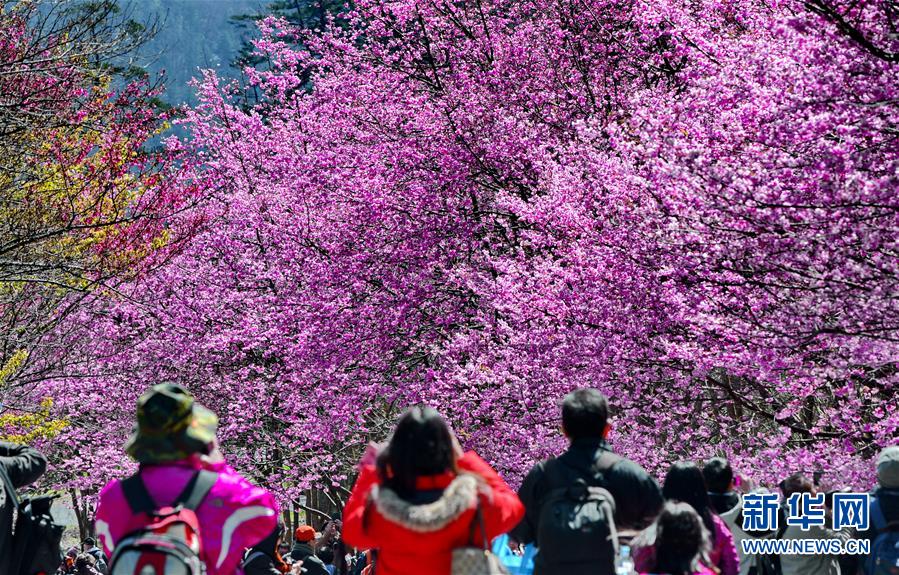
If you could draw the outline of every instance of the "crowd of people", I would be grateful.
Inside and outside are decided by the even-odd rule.
[[[96,546],[96,540],[92,537],[88,537],[81,543],[81,548],[73,547],[67,550],[57,571],[57,575],[106,575],[107,571],[107,567],[106,558],[103,552]]]
[[[531,544],[536,548],[532,571],[537,575],[613,575],[626,574],[713,575],[892,575],[899,572],[899,559],[893,564],[895,549],[873,546],[885,559],[823,554],[764,556],[743,553],[742,540],[771,538],[884,541],[884,533],[899,529],[899,446],[886,447],[876,460],[878,483],[870,498],[885,526],[872,524],[866,530],[832,529],[829,523],[806,528],[788,525],[762,532],[743,530],[746,494],[768,493],[764,488],[743,482],[738,486],[733,469],[725,458],[673,463],[660,483],[637,463],[614,453],[607,442],[609,409],[605,395],[594,389],[578,389],[564,398],[561,408],[562,429],[571,444],[563,454],[533,466],[516,493],[478,454],[463,449],[444,417],[426,406],[412,407],[402,415],[386,445],[369,446],[359,464],[359,474],[341,517],[333,517],[321,533],[308,524],[287,533],[270,492],[251,484],[226,464],[216,442],[217,417],[176,384],[158,384],[138,400],[136,430],[125,449],[140,465],[136,475],[109,483],[100,493],[95,522],[96,537],[67,552],[57,572],[61,575],[235,575],[447,575],[503,573],[499,560],[489,552],[490,542],[504,533],[514,554]],[[28,447],[0,444],[0,469],[16,489],[40,477],[47,463],[39,453]],[[10,555],[12,514],[8,489],[0,492],[0,573],[14,575],[2,561]],[[797,472],[778,486],[785,500],[797,493],[817,494],[816,478]]]

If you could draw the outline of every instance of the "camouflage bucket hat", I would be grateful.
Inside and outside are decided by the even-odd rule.
[[[205,453],[214,441],[218,423],[218,418],[214,413],[194,401],[193,396],[180,386],[169,383],[163,383],[155,386],[139,398],[137,406],[137,422],[135,431],[125,446],[125,451],[139,463],[160,463],[183,459],[194,453]]]

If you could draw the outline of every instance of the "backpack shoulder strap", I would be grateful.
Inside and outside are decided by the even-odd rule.
[[[878,531],[884,527],[886,523],[885,517],[880,506],[880,503],[876,496],[870,497],[869,515],[872,526]]]
[[[210,491],[218,479],[218,475],[214,472],[206,470],[200,470],[190,479],[182,492],[175,501],[175,504],[181,504],[185,509],[196,510]]]
[[[126,500],[133,513],[149,513],[155,510],[157,506],[148,491],[140,475],[140,471],[121,482],[122,490]]]
[[[8,474],[4,465],[0,464],[0,478],[10,499],[13,504],[15,509],[19,509],[21,506],[20,500],[11,479]]]

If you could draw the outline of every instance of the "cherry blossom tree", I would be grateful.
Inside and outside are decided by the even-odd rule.
[[[202,211],[189,209],[198,198],[190,169],[190,158],[176,150],[160,148],[153,141],[168,119],[155,106],[156,90],[145,81],[128,81],[120,58],[141,43],[147,30],[128,20],[114,2],[27,2],[0,4],[0,436],[6,440],[55,444],[54,452],[67,458],[79,448],[58,440],[59,433],[71,424],[70,418],[54,409],[53,378],[70,370],[84,370],[85,357],[67,340],[85,338],[78,314],[115,294],[118,286],[147,274],[173,256],[202,220]]]
[[[43,387],[73,421],[65,440],[90,446],[90,474],[69,478],[80,485],[97,485],[121,469],[120,449],[139,390],[164,377],[183,382],[222,417],[221,439],[236,465],[293,502],[313,484],[339,505],[359,453],[368,441],[383,439],[403,406],[426,401],[445,412],[461,437],[513,478],[561,446],[557,400],[575,386],[604,389],[615,407],[613,445],[657,472],[676,459],[728,454],[741,472],[771,482],[792,471],[824,469],[830,482],[869,483],[872,453],[896,440],[897,273],[897,64],[886,3],[842,5],[746,0],[647,3],[598,0],[451,3],[363,0],[343,17],[348,24],[308,36],[282,20],[264,20],[257,49],[274,67],[246,72],[262,103],[248,110],[239,105],[242,87],[224,86],[209,72],[198,85],[202,104],[187,117],[195,138],[188,145],[201,163],[193,180],[214,191],[204,208],[209,224],[178,257],[78,318],[91,335],[70,343],[91,359],[89,371],[70,370]]]

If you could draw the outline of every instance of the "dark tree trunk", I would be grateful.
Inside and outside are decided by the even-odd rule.
[[[79,540],[82,541],[87,538],[94,536],[93,517],[93,509],[84,495],[80,490],[70,489],[69,491],[77,521],[79,533]]]

